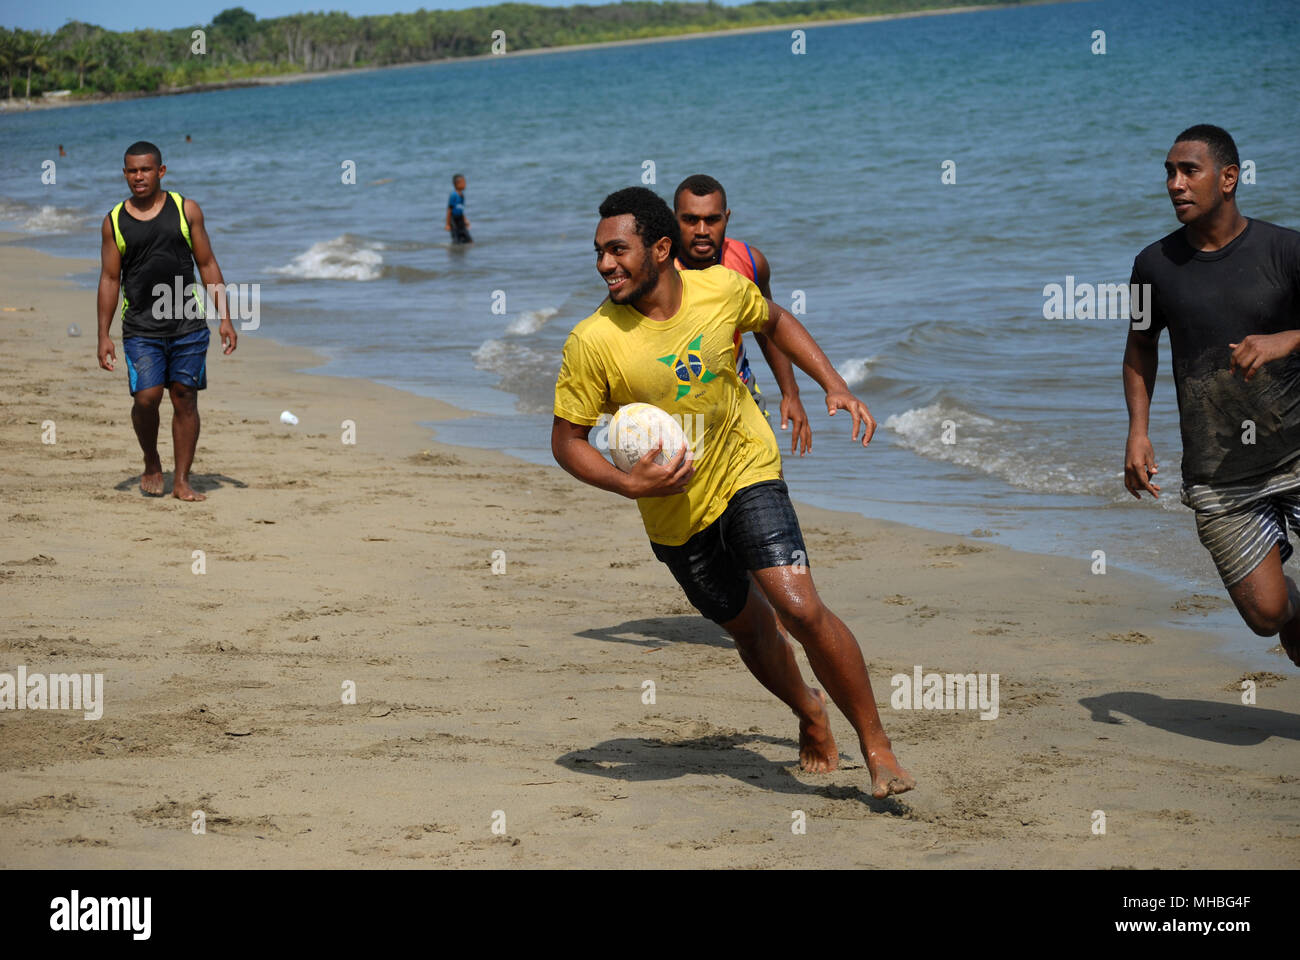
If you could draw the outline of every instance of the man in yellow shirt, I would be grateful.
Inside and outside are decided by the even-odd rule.
[[[777,614],[804,648],[816,676],[854,726],[873,781],[874,797],[911,790],[916,781],[899,765],[881,725],[862,653],[849,628],[820,600],[809,571],[806,548],[780,472],[780,454],[774,436],[735,371],[734,332],[760,331],[825,389],[828,415],[844,409],[854,418],[853,439],[867,445],[877,425],[800,323],[761,294],[751,281],[722,266],[680,273],[674,266],[679,231],[668,205],[652,191],[634,186],[609,195],[601,205],[595,240],[597,269],[607,284],[608,300],[569,333],[556,386],[552,446],[556,461],[579,480],[636,500],[656,557],[667,565],[696,609],[732,634],[743,661],[760,682],[791,708],[799,719],[801,767],[814,773],[835,770],[839,763],[823,693],[803,682],[790,645],[781,634]],[[613,466],[586,439],[601,415],[637,401],[651,403],[681,419],[692,447],[664,465],[648,454],[626,475]]]

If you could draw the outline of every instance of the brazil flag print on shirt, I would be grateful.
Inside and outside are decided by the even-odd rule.
[[[659,544],[679,546],[719,517],[734,493],[747,485],[780,477],[780,456],[774,435],[735,372],[734,333],[760,330],[768,321],[768,304],[752,281],[718,264],[703,271],[681,271],[682,299],[678,313],[664,322],[649,319],[630,306],[607,302],[572,329],[566,341],[555,394],[554,415],[578,425],[595,426],[600,415],[634,402],[649,402],[674,416],[683,426],[695,453],[695,472],[684,494],[637,500],[649,538]]]

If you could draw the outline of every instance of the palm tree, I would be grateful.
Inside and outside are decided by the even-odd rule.
[[[7,80],[8,96],[11,100],[13,96],[13,74],[18,62],[19,50],[19,39],[17,32],[0,27],[0,69],[4,70]]]
[[[99,66],[99,62],[95,57],[93,47],[87,39],[81,39],[70,50],[65,53],[65,57],[70,64],[78,73],[78,89],[82,89],[84,85],[84,77],[86,70],[95,68]]]
[[[26,98],[30,98],[31,82],[31,73],[34,68],[43,73],[49,69],[50,65],[48,50],[50,40],[49,36],[36,32],[28,32],[24,30],[22,52],[18,60],[19,64],[27,68]]]

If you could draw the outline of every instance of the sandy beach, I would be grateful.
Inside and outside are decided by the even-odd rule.
[[[800,505],[816,584],[861,642],[886,728],[919,788],[899,798],[870,799],[866,769],[847,720],[832,711],[842,769],[817,776],[798,771],[795,718],[748,674],[722,630],[696,615],[650,550],[634,505],[547,467],[439,443],[419,423],[458,416],[448,405],[365,381],[312,375],[317,356],[247,332],[229,358],[213,337],[194,480],[206,503],[144,498],[117,322],[118,371],[97,369],[93,295],[65,277],[96,266],[23,249],[16,235],[0,235],[1,511],[0,672],[103,674],[102,718],[71,710],[0,710],[0,867],[41,867],[1188,868],[1294,867],[1300,859],[1300,674],[1275,647],[1276,667],[1248,678],[1212,634],[1170,626],[1171,615],[1225,606],[1225,596],[1191,597],[1122,570],[1094,576],[1086,553],[1075,562]],[[997,718],[972,710],[894,709],[890,677],[925,672],[999,675]],[[170,410],[164,401],[161,455],[170,470]],[[1243,704],[1241,680],[1255,679],[1256,703]],[[342,442],[344,420],[355,422],[355,445]],[[278,422],[284,408],[301,418],[297,427]]]

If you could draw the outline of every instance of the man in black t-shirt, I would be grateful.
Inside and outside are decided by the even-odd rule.
[[[109,333],[119,296],[122,292],[122,333],[130,393],[133,397],[132,422],[145,459],[139,489],[148,496],[164,494],[164,477],[157,445],[160,406],[165,388],[173,405],[172,431],[174,459],[173,496],[184,501],[203,501],[206,496],[192,488],[189,477],[200,429],[197,392],[206,387],[206,359],[209,337],[202,296],[195,288],[193,267],[195,263],[206,287],[213,291],[220,316],[219,333],[227,356],[236,348],[237,336],[228,314],[223,277],[206,233],[202,211],[194,200],[159,189],[166,169],[157,146],[140,140],[126,149],[123,171],[132,195],[107,214],[101,226],[101,272],[97,294],[98,358],[101,367],[112,372],[117,356]]]
[[[1244,621],[1260,636],[1278,635],[1288,656],[1300,666],[1300,592],[1282,568],[1292,551],[1285,528],[1300,531],[1300,268],[1300,233],[1240,215],[1235,200],[1240,163],[1233,138],[1218,126],[1198,125],[1181,132],[1166,159],[1167,188],[1182,228],[1142,250],[1133,264],[1134,297],[1146,306],[1129,330],[1123,372],[1130,425],[1125,457],[1125,487],[1139,500],[1143,489],[1157,497],[1161,488],[1152,481],[1158,470],[1148,434],[1149,407],[1156,376],[1160,330],[1169,330],[1183,446],[1181,500],[1195,511],[1198,533]]]

